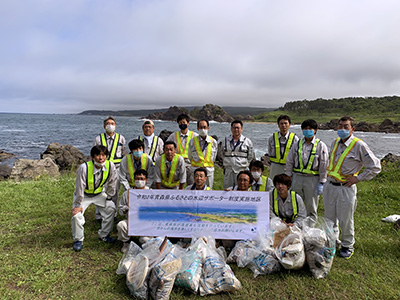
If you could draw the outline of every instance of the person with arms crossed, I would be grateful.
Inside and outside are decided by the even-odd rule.
[[[197,168],[202,167],[206,168],[207,172],[207,184],[212,190],[214,175],[214,164],[216,157],[218,149],[218,144],[215,139],[208,135],[209,127],[209,121],[205,119],[202,119],[197,122],[197,128],[199,135],[194,137],[189,143],[189,151],[188,155],[191,162],[192,172]]]
[[[190,120],[188,114],[180,114],[177,118],[177,122],[180,130],[173,133],[168,137],[167,141],[173,141],[177,146],[177,154],[181,155],[185,159],[186,173],[187,176],[186,181],[187,185],[193,185],[193,173],[190,161],[188,157],[189,147],[189,143],[192,138],[198,134],[194,132],[189,130],[189,124]]]
[[[356,207],[356,203],[357,189],[356,184],[361,181],[368,181],[375,177],[381,170],[381,166],[380,162],[371,151],[366,143],[353,135],[355,128],[355,120],[351,117],[348,116],[340,118],[338,126],[337,133],[339,137],[332,143],[331,147],[329,164],[327,172],[329,182],[325,184],[323,192],[323,200],[325,212],[325,217],[334,222],[334,231],[339,239],[339,224],[341,231],[341,249],[339,253],[340,257],[347,259],[351,257],[354,251],[354,245],[355,241],[354,234],[354,214]],[[365,168],[361,174],[358,173],[364,166]]]
[[[300,195],[305,203],[307,214],[314,223],[317,219],[317,212],[319,199],[319,195],[322,194],[324,184],[327,180],[327,169],[329,162],[329,156],[328,149],[325,143],[319,140],[316,136],[318,125],[316,121],[311,119],[309,119],[302,122],[301,127],[304,137],[293,144],[287,157],[286,168],[286,174],[292,176],[292,185],[291,189]]]
[[[231,134],[225,138],[223,146],[223,158],[224,174],[223,189],[233,186],[237,184],[237,176],[239,172],[248,169],[249,164],[255,157],[253,146],[253,144],[251,140],[242,135],[243,127],[243,123],[239,120],[234,120],[231,124]]]
[[[186,170],[185,163],[183,157],[176,153],[176,144],[171,141],[166,141],[164,145],[164,153],[157,160],[155,166],[155,181],[156,189],[183,189],[186,181]]]
[[[72,213],[71,224],[74,243],[73,250],[77,251],[81,251],[83,247],[84,233],[84,227],[85,222],[84,213],[88,207],[92,204],[98,207],[102,218],[101,228],[98,232],[99,240],[109,243],[114,243],[115,239],[111,238],[110,234],[113,228],[114,222],[114,215],[116,208],[114,203],[111,198],[115,193],[115,182],[118,176],[114,164],[106,159],[108,154],[107,148],[101,145],[92,147],[91,152],[92,160],[80,165],[77,171],[76,186],[73,197]]]
[[[289,131],[291,124],[291,120],[289,116],[285,115],[282,115],[278,117],[277,121],[279,129],[279,132],[275,132],[268,140],[268,151],[269,159],[271,163],[270,176],[269,176],[273,181],[274,175],[285,173],[286,165],[286,158],[289,152],[292,145],[298,141],[298,137],[293,133]]]

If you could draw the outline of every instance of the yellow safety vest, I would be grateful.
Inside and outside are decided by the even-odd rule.
[[[173,160],[172,160],[169,174],[167,177],[166,158],[165,154],[161,154],[161,163],[160,167],[161,171],[161,182],[164,186],[169,188],[173,188],[179,185],[179,180],[177,181],[174,180],[175,175],[178,165],[179,159],[179,155],[175,153]]]
[[[101,171],[101,174],[102,178],[99,185],[95,187],[94,172],[94,165],[93,161],[86,162],[87,169],[86,180],[86,188],[84,191],[84,193],[92,195],[97,195],[101,193],[103,189],[104,184],[105,184],[109,177],[110,163],[110,161],[106,160],[105,165],[106,171]]]
[[[261,176],[262,180],[262,185],[260,185],[258,191],[266,191],[268,177],[263,175]]]
[[[288,218],[283,217],[279,212],[278,202],[277,197],[278,199],[278,194],[276,189],[273,190],[274,211],[274,212],[276,216],[278,216],[287,223],[293,223],[293,222],[297,217],[298,213],[298,209],[297,204],[296,195],[295,191],[290,191],[292,204],[293,211],[293,215],[290,219]]]
[[[302,156],[303,138],[299,141],[298,152],[298,160],[297,169],[295,166],[293,169],[294,172],[307,174],[318,175],[319,175],[319,171],[317,169],[316,171],[311,169],[312,168],[315,157],[317,146],[320,141],[319,139],[316,139],[307,162],[306,166],[304,167],[303,163]]]
[[[189,158],[188,157],[189,142],[193,137],[193,131],[188,131],[188,134],[185,147],[184,149],[183,144],[180,135],[180,131],[176,131],[178,132],[175,132],[175,135],[177,143],[177,154],[179,154],[185,159]]]
[[[117,133],[115,133],[115,138],[114,138],[110,153],[109,154],[107,158],[109,160],[115,164],[119,164],[121,162],[122,158],[123,157],[117,157],[117,155],[116,155],[120,137],[121,136]],[[101,133],[100,136],[102,145],[106,147],[107,149],[107,144],[106,135],[105,133]]]
[[[128,181],[131,187],[133,187],[135,186],[134,179],[134,174],[136,170],[135,169],[132,154],[130,154],[126,156],[127,158],[127,165],[129,173],[129,177]],[[146,153],[145,153],[143,153],[141,157],[141,169],[147,170],[148,156]]]
[[[341,182],[345,182],[347,177],[349,177],[354,176],[358,174],[358,171],[356,174],[344,175],[341,174],[341,168],[344,161],[346,157],[349,153],[354,147],[357,142],[361,140],[361,139],[354,137],[353,139],[343,152],[335,164],[335,157],[339,144],[340,140],[339,136],[335,141],[334,146],[332,152],[330,156],[330,160],[329,165],[327,171],[327,176],[328,176],[332,177]]]
[[[152,158],[153,162],[153,164],[155,163],[155,159],[154,158],[158,143],[159,136],[158,138],[158,136],[154,136],[152,142],[151,148],[149,153],[148,155]],[[139,138],[142,142],[143,140],[143,136],[139,136]]]
[[[270,161],[275,163],[285,165],[286,163],[286,159],[292,145],[295,135],[294,133],[290,133],[288,139],[287,143],[286,143],[284,152],[283,157],[281,157],[280,144],[279,137],[279,133],[277,132],[274,133],[275,149],[275,157],[269,157]]]
[[[193,139],[194,144],[196,152],[200,160],[196,161],[192,160],[191,162],[191,166],[196,167],[213,167],[214,165],[213,161],[211,159],[213,140],[213,139],[210,135],[210,138],[211,142],[207,145],[206,152],[206,157],[204,157],[204,155],[201,149],[199,138],[199,136],[194,136]]]

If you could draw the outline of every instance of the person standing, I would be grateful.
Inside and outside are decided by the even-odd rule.
[[[237,185],[237,176],[239,172],[248,169],[249,164],[255,157],[252,141],[248,138],[242,135],[243,127],[243,123],[239,120],[234,120],[231,124],[231,134],[225,138],[223,152],[224,179],[223,184],[223,188],[225,189],[229,187]]]
[[[322,194],[324,184],[327,180],[327,169],[329,162],[329,156],[328,149],[325,143],[319,140],[316,136],[318,125],[316,121],[312,119],[308,119],[302,122],[301,127],[304,137],[293,144],[287,157],[286,168],[286,174],[292,176],[292,185],[291,189],[300,195],[305,203],[307,214],[315,223],[317,219],[317,212],[319,199],[319,195]]]
[[[214,175],[214,161],[215,161],[218,149],[218,144],[215,139],[208,135],[209,129],[209,121],[205,119],[202,119],[197,122],[197,128],[199,135],[194,137],[189,143],[189,150],[188,157],[191,162],[192,172],[198,167],[202,167],[206,168],[207,172],[207,184],[212,190]]]
[[[131,152],[126,156],[122,159],[119,171],[119,179],[122,185],[124,192],[130,188],[134,188],[135,184],[134,174],[137,170],[142,169],[146,170],[148,174],[147,186],[151,186],[153,179],[153,162],[151,158],[147,154],[143,152],[144,144],[140,139],[135,139],[130,141],[128,145]]]
[[[353,135],[355,128],[355,122],[352,117],[346,116],[340,119],[337,131],[338,137],[331,145],[329,165],[327,170],[328,182],[325,186],[323,192],[323,200],[325,211],[325,217],[334,222],[334,231],[339,239],[339,224],[341,231],[341,249],[338,255],[343,258],[348,259],[353,255],[355,239],[354,234],[354,214],[356,207],[356,203],[357,189],[356,184],[361,181],[366,181],[370,180],[380,173],[381,169],[380,161],[373,153],[365,142]],[[362,173],[359,173],[363,167],[365,168]]]
[[[155,129],[153,121],[149,120],[145,120],[142,126],[143,134],[145,135],[137,137],[144,142],[144,153],[146,153],[151,158],[154,163],[160,155],[163,153],[163,140],[159,137],[155,135],[154,134],[154,129]]]
[[[71,224],[74,243],[73,250],[77,251],[81,251],[83,247],[84,233],[84,227],[85,222],[84,213],[88,207],[92,204],[99,208],[102,219],[101,228],[98,232],[99,240],[109,243],[114,243],[115,239],[111,238],[110,234],[113,228],[114,222],[114,215],[116,208],[114,203],[111,198],[115,193],[115,183],[117,179],[117,172],[114,163],[107,160],[108,152],[107,148],[101,145],[92,146],[91,153],[92,160],[80,165],[77,171],[76,185],[73,197],[72,213]]]
[[[116,128],[116,120],[113,116],[108,116],[103,122],[103,126],[106,132],[96,136],[92,146],[101,145],[105,146],[108,150],[109,156],[108,154],[107,159],[114,163],[114,164],[118,172],[120,164],[122,159],[126,154],[126,141],[124,137],[120,134],[115,132]],[[115,191],[116,189],[116,194],[112,196],[112,200],[117,208],[120,186],[120,182],[117,176]],[[96,209],[95,216],[97,221],[101,222],[101,216],[98,210],[98,206]]]
[[[164,145],[164,153],[157,160],[155,166],[155,181],[156,189],[183,189],[186,181],[186,171],[185,164],[184,160],[182,156],[176,153],[176,144],[171,141],[166,141]]]
[[[269,176],[273,181],[274,175],[285,173],[286,165],[286,158],[289,152],[292,145],[298,141],[298,137],[293,133],[289,131],[291,124],[291,120],[289,116],[285,115],[280,115],[277,120],[279,131],[274,133],[268,140],[268,151],[269,159],[271,163],[270,176]]]
[[[186,174],[187,176],[186,181],[187,185],[193,185],[193,174],[190,161],[188,157],[189,149],[189,143],[192,138],[198,134],[194,132],[189,130],[189,122],[190,122],[188,114],[181,114],[177,117],[177,121],[180,131],[173,132],[167,139],[167,141],[173,141],[177,146],[177,154],[181,155],[185,159]]]

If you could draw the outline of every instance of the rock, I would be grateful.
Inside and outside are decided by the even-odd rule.
[[[180,108],[176,106],[171,106],[166,113],[158,112],[150,114],[146,117],[144,119],[158,120],[162,120],[175,121],[180,114],[184,113],[188,115],[191,120],[193,120],[193,118],[191,118],[189,111],[185,108]]]
[[[59,168],[51,158],[47,157],[44,159],[37,160],[23,159],[19,159],[15,162],[13,167],[11,171],[10,179],[20,180],[25,179],[34,179],[42,175],[57,176],[59,175]]]
[[[370,123],[362,122],[360,122],[356,124],[355,129],[356,131],[369,132],[373,132],[378,131],[378,126],[374,124]]]
[[[398,163],[400,168],[400,156],[395,155],[391,153],[389,153],[382,158],[381,161],[383,163],[393,163],[397,164]]]
[[[61,145],[58,143],[52,143],[47,147],[46,151],[41,154],[41,159],[47,158],[51,158],[59,167],[60,171],[70,171],[72,168],[77,167],[81,164],[90,160],[90,157],[85,155],[75,147],[71,145]]]
[[[16,156],[14,154],[5,152],[1,150],[0,151],[0,161],[4,161],[3,160]]]
[[[260,159],[264,165],[265,166],[269,167],[271,166],[271,162],[270,161],[269,156],[268,154],[264,154]]]
[[[339,119],[332,119],[332,120],[326,123],[319,124],[318,128],[322,130],[329,130],[334,129],[332,130],[336,129],[337,125],[338,125]]]
[[[6,165],[0,165],[0,181],[3,180],[7,179],[9,178],[11,174],[11,170],[12,170],[10,166]]]
[[[222,107],[216,105],[210,104],[206,104],[199,110],[198,114],[197,119],[206,119],[210,121],[213,120],[219,122],[227,122],[229,123],[233,121],[233,118],[228,114],[226,112]]]
[[[163,130],[162,130],[158,136],[162,139],[164,143],[165,143],[165,142],[167,139],[173,132],[165,129]]]

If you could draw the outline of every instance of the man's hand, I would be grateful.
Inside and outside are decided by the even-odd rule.
[[[72,216],[76,215],[77,213],[82,212],[83,214],[83,208],[79,207],[74,207],[72,210]]]
[[[353,177],[349,177],[345,182],[344,185],[348,187],[352,186],[354,184],[358,184],[356,183],[360,182],[356,176],[351,176]]]

